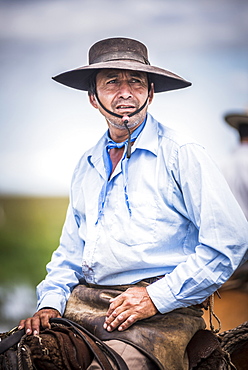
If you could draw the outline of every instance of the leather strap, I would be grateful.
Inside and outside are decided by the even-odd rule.
[[[0,354],[4,353],[7,350],[19,342],[22,337],[25,333],[25,329],[24,328],[22,329],[17,331],[12,334],[6,338],[1,340],[0,343]]]
[[[113,369],[105,355],[102,357],[104,352],[116,365],[118,370],[129,370],[125,362],[121,356],[115,351],[94,335],[86,329],[80,325],[68,319],[60,318],[54,318],[50,319],[50,323],[55,323],[65,325],[69,327],[73,327],[73,328],[86,342],[92,350],[95,355],[97,360],[100,364],[104,370],[111,370]],[[83,334],[87,334],[88,338]],[[96,350],[96,343],[98,350]]]
[[[118,370],[129,370],[125,362],[119,354],[108,346],[106,344],[83,327],[76,323],[70,320],[62,318],[53,318],[55,319],[50,319],[50,323],[59,324],[69,327],[72,327],[77,334],[85,341],[94,354],[97,360],[101,366],[103,370],[114,370],[108,359],[106,355],[114,362]],[[25,333],[25,328],[17,331],[1,341],[0,344],[0,354],[2,354],[13,346],[20,342],[21,339]]]
[[[88,335],[86,336],[80,329],[73,327],[74,331],[82,338],[89,347],[94,354],[95,357],[98,362],[101,366],[103,370],[113,370],[113,368],[109,362],[108,358],[106,356],[103,352],[99,347],[97,343],[92,340]]]

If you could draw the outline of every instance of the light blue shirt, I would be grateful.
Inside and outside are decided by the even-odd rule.
[[[146,278],[163,275],[163,278],[150,285],[147,289],[152,300],[159,311],[165,313],[177,308],[200,303],[222,285],[245,258],[248,246],[248,224],[240,208],[223,177],[203,147],[170,128],[164,126],[148,114],[146,125],[133,145],[131,158],[127,159],[124,152],[123,161],[128,161],[127,166],[120,162],[108,181],[103,161],[103,151],[107,143],[107,132],[95,146],[84,154],[75,170],[72,181],[70,203],[59,246],[53,254],[51,262],[47,266],[48,276],[37,288],[39,309],[43,307],[54,307],[63,314],[67,300],[74,286],[83,278],[88,282],[101,285],[131,284]],[[98,204],[100,191],[107,180],[108,182],[104,206],[100,219],[98,217]],[[128,174],[123,175],[122,169],[128,167]],[[123,186],[127,175],[126,191]],[[129,208],[127,204],[125,191],[128,196]]]

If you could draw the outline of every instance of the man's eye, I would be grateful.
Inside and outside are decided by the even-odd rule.
[[[141,81],[139,79],[135,78],[134,77],[131,81],[131,83],[141,83]]]
[[[111,84],[116,83],[116,79],[114,79],[107,81],[107,84]]]

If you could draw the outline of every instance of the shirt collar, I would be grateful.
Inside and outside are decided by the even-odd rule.
[[[157,156],[158,148],[158,122],[147,112],[147,118],[146,123],[143,129],[140,134],[135,141],[132,150],[132,152],[137,149],[141,149],[150,151]],[[97,167],[99,166],[97,165],[104,166],[103,158],[102,153],[108,142],[108,129],[103,136],[93,148],[88,151],[88,162]]]
[[[131,142],[134,142],[140,134],[144,128],[146,123],[147,117],[147,115],[144,120],[141,124],[140,126],[139,126],[132,132],[131,137]],[[120,143],[117,143],[115,142],[111,139],[109,129],[107,132],[107,137],[108,143],[110,143],[117,144],[117,148],[119,144],[124,146],[128,141],[128,137],[124,142]]]
[[[145,126],[141,133],[136,140],[133,146],[133,151],[136,149],[142,149],[147,150],[151,152],[155,155],[157,156],[158,150],[158,122],[153,118],[151,114],[147,113],[147,121]]]

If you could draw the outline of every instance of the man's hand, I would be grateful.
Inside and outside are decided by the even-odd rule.
[[[110,300],[110,304],[108,312],[107,311],[104,327],[107,331],[112,331],[117,328],[120,332],[128,328],[137,321],[150,317],[156,314],[158,311],[149,296],[145,287],[134,287],[128,289],[117,297]]]
[[[60,313],[55,309],[49,308],[47,309],[42,309],[36,312],[33,316],[33,317],[28,318],[25,320],[21,320],[19,324],[18,329],[20,329],[25,328],[26,334],[30,335],[33,333],[34,335],[38,335],[40,330],[40,327],[45,328],[49,328],[51,327],[49,321],[50,318],[56,318],[61,317]]]

